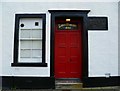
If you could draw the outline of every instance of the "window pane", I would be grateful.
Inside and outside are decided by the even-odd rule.
[[[32,38],[41,38],[42,40],[42,30],[32,30],[31,35]]]
[[[29,58],[31,57],[31,50],[21,50],[20,55],[20,57],[24,57]]]
[[[31,30],[21,30],[20,37],[21,38],[30,38],[30,34]]]
[[[31,49],[32,47],[32,41],[20,41],[20,48],[23,49]]]
[[[32,41],[32,49],[42,49],[42,41]]]
[[[31,29],[38,28],[42,29],[42,18],[21,18],[20,21],[20,25],[23,24],[24,24],[24,27],[19,27],[22,29]],[[35,22],[38,22],[39,24],[37,27],[35,24]]]
[[[40,58],[21,58],[20,62],[23,63],[42,63],[42,59]]]
[[[41,58],[42,56],[42,50],[34,50],[36,49],[32,50],[32,58]]]
[[[32,29],[34,30],[21,30],[20,37],[21,38],[41,38],[42,40],[42,30],[38,30],[34,29],[36,30]]]
[[[42,63],[42,58],[32,58],[32,62],[37,62]]]

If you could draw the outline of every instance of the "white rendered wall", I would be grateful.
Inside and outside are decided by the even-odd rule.
[[[94,5],[94,7],[100,7],[98,8],[93,8],[90,14],[88,15],[91,16],[107,16],[108,18],[108,31],[89,31],[89,38],[88,36],[89,40],[89,76],[105,76],[106,73],[110,73],[112,77],[113,76],[119,75],[118,74],[118,9],[117,4],[119,3],[113,3],[109,4],[102,4]]]
[[[2,3],[0,1],[0,76],[2,76]]]
[[[49,3],[41,3],[43,2],[37,3],[23,3],[10,3],[6,2],[8,3],[3,3],[2,14],[3,15],[2,20],[3,25],[2,30],[3,34],[2,38],[5,40],[2,42],[3,46],[3,73],[2,75],[12,76],[10,75],[19,76],[50,76],[50,13],[47,11],[51,9],[56,9],[60,10],[64,9],[73,10],[82,10],[87,9],[92,11],[89,14],[89,16],[104,16],[108,17],[108,23],[109,21],[108,27],[109,25],[108,31],[89,31],[88,37],[89,39],[89,75],[90,77],[99,76],[105,76],[105,73],[109,73],[113,76],[118,76],[118,10],[117,1],[116,3],[110,2],[112,3],[102,3],[92,2],[94,3],[88,2],[73,2],[67,3],[69,2],[61,3],[53,3],[55,2]],[[46,62],[48,63],[48,67],[11,67],[11,63],[13,62],[13,50],[14,36],[15,14],[18,13],[46,13]]]
[[[0,0],[3,2],[118,2],[120,0],[33,0],[35,1],[31,0],[16,0],[18,1],[14,0]]]
[[[119,3],[118,8],[118,31],[119,29],[118,38],[118,44],[119,42],[118,47],[119,47],[118,54],[118,73],[120,77],[120,0],[119,2],[118,5]]]
[[[2,73],[2,3],[0,1],[0,91],[2,88],[2,77],[1,79]]]

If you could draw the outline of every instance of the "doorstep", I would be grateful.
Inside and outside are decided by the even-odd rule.
[[[55,89],[79,89],[83,88],[83,83],[79,80],[81,79],[56,79],[55,82]]]

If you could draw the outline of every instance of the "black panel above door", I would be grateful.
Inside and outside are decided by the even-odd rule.
[[[88,30],[108,30],[108,18],[106,17],[88,17]]]

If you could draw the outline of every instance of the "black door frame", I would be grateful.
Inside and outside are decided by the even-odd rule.
[[[89,10],[48,10],[51,14],[51,29],[50,44],[50,76],[53,77],[54,77],[54,34],[55,20],[56,17],[75,17],[82,18],[83,22],[83,26],[82,39],[82,46],[84,46],[82,51],[83,57],[83,59],[81,59],[85,61],[82,61],[82,65],[83,65],[82,70],[82,79],[87,78],[88,76],[88,18],[87,14],[91,11]]]

